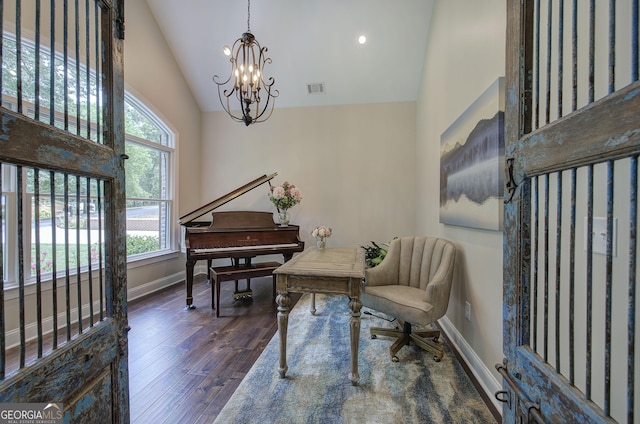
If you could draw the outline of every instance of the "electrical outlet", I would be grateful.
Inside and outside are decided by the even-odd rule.
[[[471,320],[470,304],[467,300],[465,303],[465,319],[470,322]]]

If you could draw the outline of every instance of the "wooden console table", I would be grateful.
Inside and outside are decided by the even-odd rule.
[[[277,291],[276,301],[278,305],[278,329],[280,337],[280,354],[279,369],[280,377],[284,378],[288,369],[286,359],[286,344],[290,298],[289,293],[317,293],[337,295],[345,295],[350,298],[349,305],[351,312],[350,327],[351,371],[348,376],[354,386],[359,381],[358,366],[358,346],[360,330],[360,312],[362,304],[359,298],[362,281],[365,275],[364,249],[358,248],[328,248],[321,250],[313,247],[299,254],[289,261],[275,270]],[[312,301],[312,314],[315,308]]]

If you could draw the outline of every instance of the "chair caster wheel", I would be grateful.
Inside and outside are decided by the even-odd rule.
[[[395,362],[399,362],[399,358],[398,357],[394,355],[392,358],[392,361]]]
[[[374,334],[369,337],[372,339],[377,339],[377,335]]]
[[[435,362],[439,362],[441,361],[441,357],[437,356],[434,356],[433,358]]]

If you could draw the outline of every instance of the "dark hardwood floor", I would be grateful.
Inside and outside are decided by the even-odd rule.
[[[252,280],[253,300],[233,302],[234,282],[222,283],[220,318],[215,318],[215,311],[210,308],[210,289],[202,275],[194,283],[193,293],[195,309],[185,311],[185,291],[183,283],[129,303],[129,368],[131,424],[212,423],[277,330],[277,306],[273,298],[271,278],[257,278]],[[243,289],[245,282],[241,281],[239,286]]]

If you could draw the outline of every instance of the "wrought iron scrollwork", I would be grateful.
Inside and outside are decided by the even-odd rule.
[[[513,168],[514,158],[506,158],[505,177],[505,188],[509,196],[503,203],[507,204],[511,202],[515,194],[518,184],[515,182]]]

